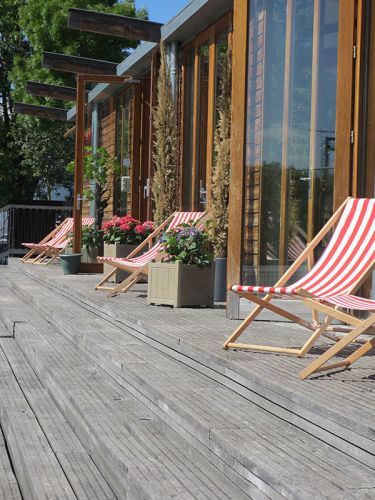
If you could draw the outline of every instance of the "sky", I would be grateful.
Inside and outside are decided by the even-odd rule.
[[[188,4],[190,0],[136,0],[136,4],[137,8],[144,7],[148,9],[150,21],[164,23],[168,21],[180,11],[184,6]]]

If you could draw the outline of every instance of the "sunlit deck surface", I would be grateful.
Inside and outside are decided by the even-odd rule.
[[[138,285],[126,294],[108,300],[104,291],[93,291],[100,276],[90,275],[64,276],[59,265],[43,266],[26,265],[11,259],[8,266],[0,266],[0,347],[0,423],[10,455],[15,475],[23,495],[31,491],[30,498],[47,498],[51,492],[64,492],[63,498],[262,498],[375,498],[375,375],[374,352],[369,353],[349,369],[300,381],[297,373],[325,348],[327,341],[323,339],[305,359],[272,354],[223,350],[222,344],[239,322],[226,319],[224,306],[213,309],[178,309],[146,305],[147,285]],[[285,322],[277,322],[266,313],[241,340],[273,345],[298,346],[306,340],[306,333],[301,327]],[[27,428],[32,438],[20,431]]]

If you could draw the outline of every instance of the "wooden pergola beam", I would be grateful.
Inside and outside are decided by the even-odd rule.
[[[74,8],[69,9],[68,27],[73,29],[129,39],[156,42],[160,42],[162,24],[141,19],[104,13],[100,12]]]
[[[35,116],[46,119],[51,119],[60,121],[74,121],[74,118],[68,120],[67,115],[67,110],[62,108],[51,107],[47,106],[16,102],[14,105],[14,112],[18,114],[30,115]]]
[[[49,52],[43,52],[42,67],[48,69],[71,73],[88,74],[116,75],[117,65],[116,63],[100,60],[81,57]]]
[[[43,97],[47,97],[59,100],[76,101],[76,88],[49,84],[38,82],[31,81],[27,81],[26,86],[26,92],[31,95]]]

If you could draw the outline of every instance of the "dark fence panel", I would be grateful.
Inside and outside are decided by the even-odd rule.
[[[28,205],[9,205],[0,209],[0,259],[4,260],[9,256],[20,256],[25,254],[26,250],[22,245],[23,242],[39,242],[61,222],[72,214],[72,208],[64,206],[51,204],[41,205]]]

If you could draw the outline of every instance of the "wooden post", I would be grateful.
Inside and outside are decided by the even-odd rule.
[[[244,165],[244,143],[246,123],[246,83],[248,14],[249,4],[248,0],[234,0],[233,35],[232,84],[232,126],[231,149],[230,194],[228,225],[228,265],[227,270],[228,282],[235,284],[240,282],[241,276],[241,258],[243,242],[243,220],[244,216],[243,209]],[[227,318],[234,319],[239,319],[239,295],[228,291],[227,308]]]
[[[83,75],[77,75],[76,116],[75,156],[74,192],[73,219],[74,217],[73,230],[74,234],[73,239],[73,253],[81,253],[81,245],[82,227],[81,223],[82,215],[82,202],[83,180],[84,143],[85,106],[85,80]]]
[[[353,54],[355,34],[356,2],[339,2],[338,63],[336,106],[336,126],[334,184],[334,210],[338,207],[348,195],[351,195],[351,175],[352,153],[351,135],[353,119],[353,110],[352,104],[353,100],[354,68],[355,61]]]

